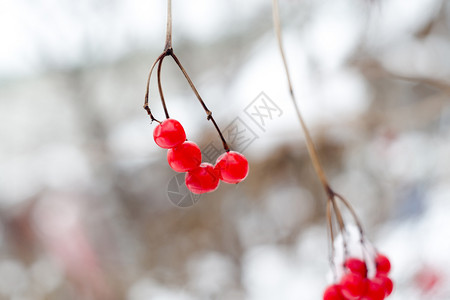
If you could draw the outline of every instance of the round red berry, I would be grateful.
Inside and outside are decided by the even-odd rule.
[[[385,291],[383,284],[375,280],[369,280],[367,281],[366,290],[363,299],[372,300],[383,300],[385,297],[386,292]]]
[[[229,151],[219,156],[216,162],[215,168],[219,175],[220,179],[227,183],[238,183],[245,179],[248,174],[249,169],[247,160],[244,155],[234,151]]]
[[[174,171],[181,172],[185,172],[193,169],[199,166],[201,162],[201,152],[199,148],[195,143],[190,141],[187,141],[182,144],[168,150],[167,155],[168,162],[170,166]]]
[[[341,279],[340,285],[341,287],[341,292],[343,296],[347,299],[351,300],[355,300],[358,299],[364,294],[366,285],[365,284],[364,279],[361,275],[354,273],[346,273]]]
[[[353,273],[359,274],[360,275],[364,278],[367,277],[367,267],[365,262],[357,258],[348,258],[344,263],[344,267],[345,267]]]
[[[184,129],[180,123],[176,120],[172,119],[166,119],[156,126],[153,132],[153,136],[155,141],[157,145],[163,148],[169,149],[179,145],[186,140],[186,135]]]
[[[388,274],[391,268],[391,265],[389,260],[385,255],[381,254],[377,254],[375,261],[376,265],[377,273],[381,273]]]
[[[202,163],[196,168],[191,170],[186,173],[185,182],[188,189],[192,192],[196,194],[200,194],[214,191],[218,187],[219,183],[219,177],[217,173],[212,165],[208,163]]]
[[[345,300],[341,293],[340,286],[336,284],[330,286],[324,291],[323,300]]]
[[[391,279],[385,274],[379,273],[381,274],[377,274],[373,281],[376,282],[380,283],[384,288],[386,297],[390,295],[392,293],[393,289],[393,283]]]

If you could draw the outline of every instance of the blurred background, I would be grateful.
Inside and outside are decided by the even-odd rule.
[[[306,152],[304,137],[292,108],[272,26],[271,1],[246,0],[210,1],[205,0],[173,1],[174,48],[234,149],[244,152],[250,162],[250,175],[239,185],[222,184],[216,192],[193,198],[166,162],[166,151],[157,147],[152,138],[153,125],[142,107],[149,67],[164,48],[166,1],[62,0],[0,0],[0,299],[90,299],[169,300],[213,299],[260,300],[321,299],[329,271],[325,210],[325,197]],[[332,186],[354,205],[372,242],[392,259],[395,290],[390,299],[450,299],[450,84],[450,1],[441,0],[393,0],[373,1],[351,0],[280,0],[280,4],[287,56],[300,106],[311,131]],[[161,78],[170,113],[184,125],[188,138],[200,144],[205,160],[213,160],[220,152],[220,140],[174,62],[165,59]],[[164,118],[154,80],[151,84],[150,105],[158,119]]]

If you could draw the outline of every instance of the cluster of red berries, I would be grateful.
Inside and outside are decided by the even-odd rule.
[[[381,254],[377,254],[375,259],[376,273],[373,278],[368,278],[367,274],[368,272],[366,263],[358,258],[349,258],[345,260],[344,265],[345,273],[341,278],[339,283],[331,285],[325,290],[323,298],[325,300],[382,300],[391,294],[393,287],[393,282],[388,276],[391,266],[389,259],[385,256]]]
[[[248,173],[249,168],[247,159],[240,153],[233,151],[228,151],[219,156],[214,166],[209,163],[201,163],[202,156],[200,149],[194,142],[186,141],[186,134],[182,125],[177,120],[171,119],[165,119],[154,129],[153,136],[157,145],[168,150],[167,157],[170,167],[177,172],[186,172],[185,182],[188,189],[193,193],[200,194],[215,191],[219,184],[219,179],[227,183],[238,183],[245,179]]]

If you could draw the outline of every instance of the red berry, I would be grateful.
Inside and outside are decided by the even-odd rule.
[[[393,289],[393,283],[391,279],[385,274],[379,273],[381,274],[377,274],[373,281],[376,282],[381,283],[384,288],[386,297],[390,295],[392,293]]]
[[[217,173],[212,165],[208,163],[201,163],[199,167],[189,171],[186,173],[185,182],[188,189],[193,193],[200,194],[214,191],[218,187],[219,183],[219,177]]]
[[[391,268],[391,265],[389,260],[386,256],[381,254],[377,254],[375,261],[376,265],[377,273],[381,273],[388,274]]]
[[[365,284],[364,279],[361,275],[353,273],[346,273],[342,278],[340,283],[341,287],[341,292],[342,294],[346,299],[353,300],[359,299],[364,293],[365,291]]]
[[[367,277],[367,267],[365,262],[357,258],[349,258],[344,262],[344,266],[349,269],[352,273],[355,273],[360,275],[364,278]]]
[[[162,121],[159,125],[155,127],[153,134],[154,139],[157,145],[163,148],[169,149],[179,145],[186,140],[186,135],[184,129],[180,123],[176,120],[172,119],[167,119]]]
[[[372,300],[383,300],[385,297],[385,290],[383,284],[377,281],[373,280],[368,280],[367,282],[366,291],[364,295],[363,299]]]
[[[216,162],[215,168],[219,175],[221,180],[227,183],[238,183],[245,179],[248,174],[249,169],[247,160],[244,155],[234,151],[229,151],[219,156]]]
[[[414,281],[415,285],[421,289],[424,292],[428,293],[439,287],[443,282],[443,274],[438,270],[432,267],[425,265],[426,266],[421,266],[420,270],[416,273],[414,277]]]
[[[201,152],[198,146],[194,142],[186,141],[180,145],[175,147],[168,150],[167,155],[168,162],[170,166],[174,171],[181,172],[185,172],[193,169],[199,166],[201,162]]]
[[[340,286],[336,284],[329,286],[325,291],[323,296],[323,300],[345,300],[341,293]]]

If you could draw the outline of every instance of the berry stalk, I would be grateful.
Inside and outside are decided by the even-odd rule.
[[[171,0],[167,0],[167,22],[166,37],[166,41],[164,50],[172,49],[172,2]]]
[[[157,75],[158,88],[160,97],[163,107],[165,113],[166,119],[169,119],[170,117],[168,111],[163,93],[161,81],[161,69],[162,63],[165,57],[164,55],[160,60],[158,64]]]
[[[204,110],[207,116],[207,120],[210,120],[218,133],[223,145],[225,151],[229,153],[230,149],[220,129],[211,112],[206,105],[195,86],[190,77],[178,58],[174,53],[172,45],[172,9],[171,0],[168,0],[167,13],[167,26],[165,47],[163,53],[156,59],[151,68],[148,77],[144,104],[144,108],[149,115],[152,121],[156,121],[160,123],[153,115],[149,106],[149,90],[150,82],[153,70],[158,63],[157,74],[158,88],[161,101],[165,113],[166,119],[169,119],[169,114],[163,93],[161,81],[161,72],[163,60],[166,56],[170,56],[175,62],[183,74],[188,83]]]
[[[332,189],[329,183],[324,170],[320,161],[318,153],[313,141],[309,130],[304,120],[295,95],[283,44],[280,18],[278,0],[273,0],[273,20],[274,28],[277,39],[280,54],[283,64],[288,85],[289,93],[297,116],[306,140],[307,149],[315,171],[327,195],[327,208],[327,219],[331,240],[334,241],[333,218],[333,214],[340,229],[341,234],[344,236],[345,226],[341,211],[336,200],[338,200],[343,203],[345,207],[349,210],[362,236],[363,236],[363,229],[359,220],[354,210],[351,206],[350,203]]]
[[[364,232],[360,221],[356,213],[351,205],[345,198],[338,194],[331,188],[319,159],[318,153],[315,147],[309,131],[303,118],[295,96],[285,53],[283,46],[278,0],[273,0],[273,17],[274,27],[281,56],[283,63],[291,99],[301,126],[305,136],[308,152],[315,170],[322,185],[328,197],[326,207],[327,225],[329,236],[330,263],[334,277],[334,282],[339,282],[330,286],[325,290],[323,300],[368,299],[377,299],[381,300],[390,295],[392,291],[393,285],[391,279],[386,275],[390,270],[390,263],[388,258],[372,249],[374,253],[369,254],[364,257],[364,252],[368,252],[371,245],[367,245]],[[363,260],[349,257],[346,225],[339,204],[343,205],[350,213],[359,231],[359,243],[363,252]],[[344,272],[339,280],[337,267],[335,263],[335,237],[337,233],[334,226],[337,222],[342,239],[344,254]],[[366,262],[370,262],[376,267],[376,275],[372,278],[367,278],[367,269]]]

